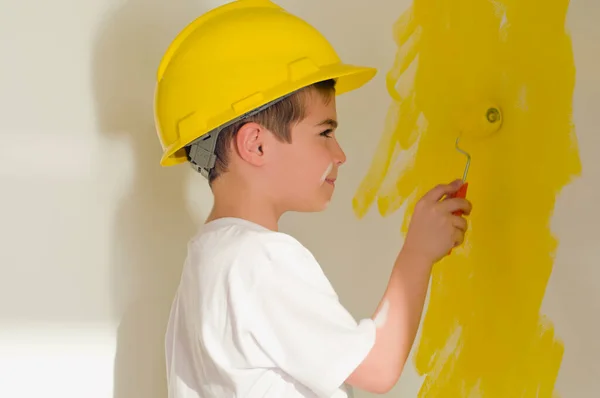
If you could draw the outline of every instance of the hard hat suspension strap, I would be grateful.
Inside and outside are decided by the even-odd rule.
[[[292,92],[248,112],[222,125],[197,139],[189,144],[187,152],[188,159],[193,169],[198,172],[208,180],[210,171],[215,165],[217,158],[215,151],[218,137],[222,130],[231,125],[239,122],[247,118],[255,115],[275,104],[296,93]]]

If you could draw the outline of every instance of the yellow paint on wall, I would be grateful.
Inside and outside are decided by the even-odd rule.
[[[462,176],[466,158],[454,149],[455,138],[462,132],[461,146],[472,155],[468,196],[474,207],[465,244],[434,267],[429,303],[414,358],[418,372],[425,376],[419,397],[552,397],[564,349],[551,321],[542,315],[540,309],[558,245],[549,228],[556,196],[581,170],[572,120],[572,99],[575,71],[570,39],[564,27],[569,1],[512,0],[500,1],[476,0],[416,0],[394,25],[394,37],[398,47],[395,62],[387,76],[388,90],[392,100],[387,122],[370,167],[355,195],[353,206],[358,217],[363,217],[375,201],[382,216],[396,213],[405,202],[404,233],[416,200],[437,183],[450,181]],[[490,106],[499,107],[503,117],[502,128],[491,135],[483,116]]]

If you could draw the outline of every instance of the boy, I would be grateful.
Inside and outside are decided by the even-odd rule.
[[[201,231],[189,242],[187,258],[169,319],[166,341],[169,398],[285,397],[348,397],[349,385],[379,394],[390,390],[399,378],[417,331],[433,264],[462,241],[467,221],[451,213],[460,210],[469,215],[469,201],[445,198],[459,189],[461,181],[433,188],[416,206],[405,242],[395,262],[387,288],[373,317],[356,322],[339,302],[335,292],[312,254],[291,236],[278,231],[278,219],[287,211],[313,212],[325,209],[332,196],[339,167],[347,160],[335,137],[337,122],[335,96],[362,86],[374,76],[374,69],[343,64],[327,41],[314,28],[267,0],[242,0],[217,8],[194,21],[174,40],[159,68],[155,108],[157,128],[164,152],[162,165],[188,162],[208,179],[214,196],[214,207]]]

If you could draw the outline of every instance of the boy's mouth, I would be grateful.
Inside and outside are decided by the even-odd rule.
[[[325,181],[326,182],[332,185],[333,186],[335,186],[335,183],[336,179],[334,178],[326,178]]]

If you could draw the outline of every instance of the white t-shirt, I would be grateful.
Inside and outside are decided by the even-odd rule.
[[[166,354],[169,398],[293,398],[308,397],[343,398],[351,396],[351,391],[343,382],[363,360],[375,344],[376,325],[370,318],[357,322],[340,303],[337,295],[312,254],[294,238],[281,232],[274,232],[248,221],[236,218],[221,218],[205,224],[200,233],[190,241],[180,284],[171,310],[166,337]]]

